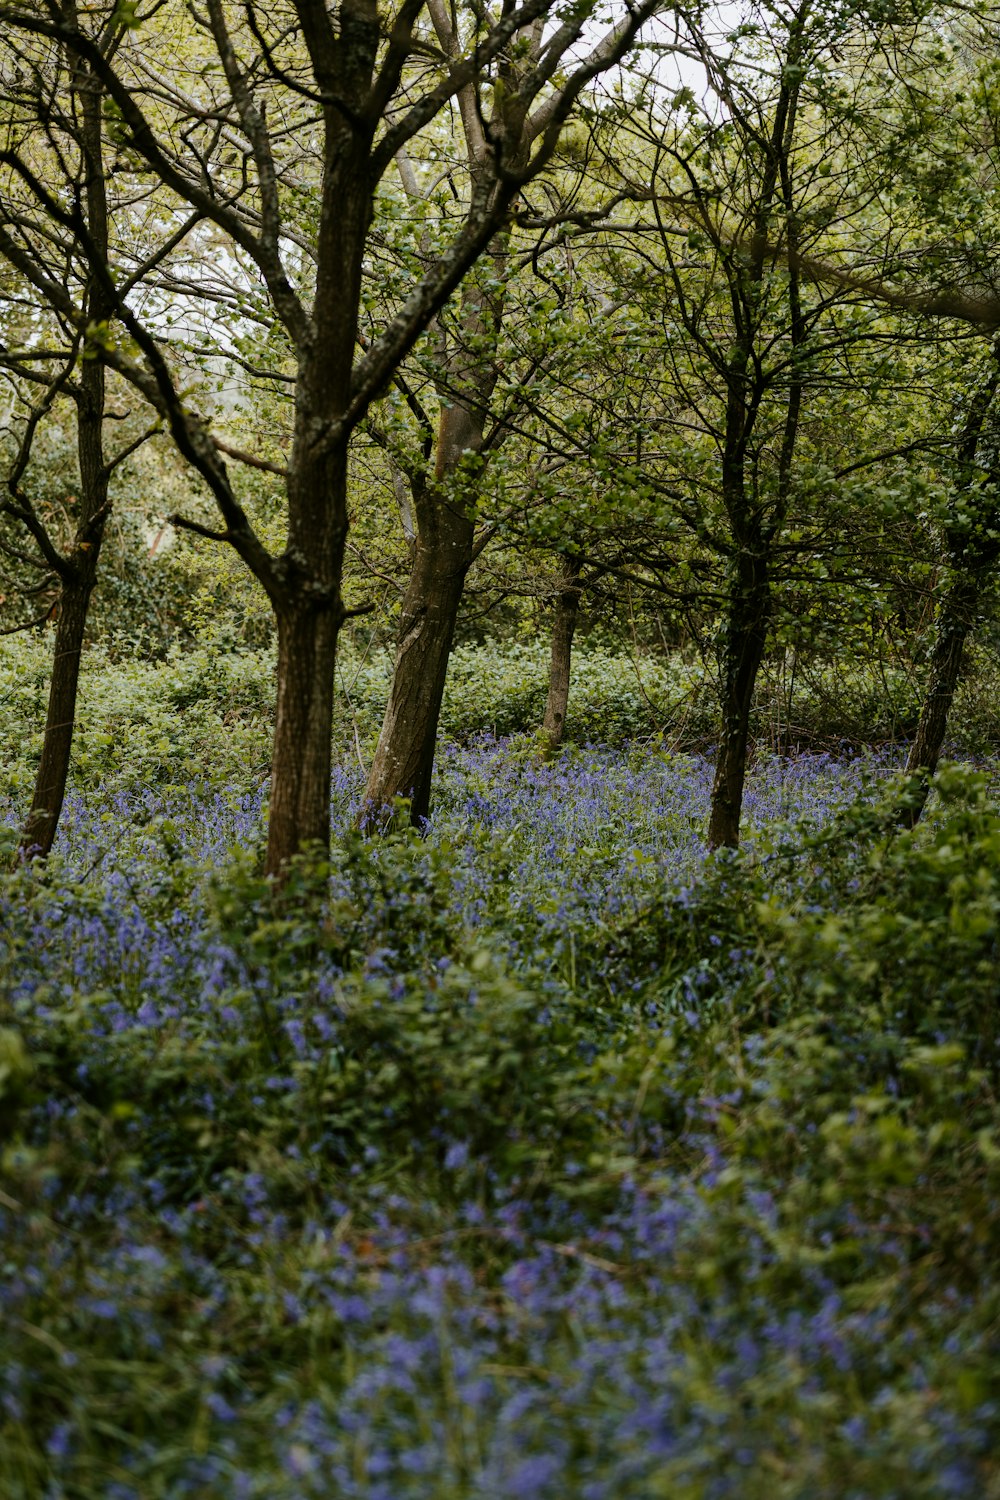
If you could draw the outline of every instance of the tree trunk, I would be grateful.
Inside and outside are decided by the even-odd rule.
[[[372,827],[397,796],[410,798],[410,823],[419,828],[428,817],[436,738],[454,632],[467,573],[472,559],[474,520],[451,507],[435,515],[436,525],[422,525],[416,541],[412,568],[402,609],[392,686],[367,787],[360,821],[363,827]]]
[[[548,691],[542,726],[543,750],[546,757],[554,754],[562,742],[569,698],[572,646],[578,616],[581,593],[580,560],[578,556],[566,553],[559,593],[557,597],[552,631]]]
[[[19,844],[19,858],[45,857],[51,850],[64,800],[70,762],[83,641],[107,517],[110,471],[104,457],[105,367],[100,358],[86,356],[80,361],[76,407],[79,478],[79,517],[72,551],[58,566],[62,585],[58,608],[53,665],[43,747],[31,803]],[[81,102],[83,155],[88,231],[101,256],[106,256],[108,240],[108,215],[101,141],[101,87],[87,67],[81,65],[73,77]],[[87,312],[92,323],[99,325],[111,316],[111,302],[99,276],[90,276],[87,291]]]
[[[915,827],[923,812],[946,733],[950,709],[961,672],[965,644],[973,623],[981,589],[982,570],[972,567],[969,572],[954,579],[941,602],[937,616],[928,677],[917,730],[907,759],[906,770],[912,779],[901,820],[905,826]]]
[[[482,452],[488,407],[498,378],[496,355],[506,293],[508,234],[496,235],[483,259],[483,269],[464,284],[450,345],[438,385],[440,406],[433,477],[411,475],[412,519],[417,523],[410,572],[402,608],[392,686],[359,819],[360,826],[375,831],[381,826],[380,817],[397,797],[409,798],[411,825],[420,828],[428,816],[436,739],[449,659],[466,578],[473,556],[477,496],[483,470]],[[483,163],[471,157],[470,166],[474,183],[482,175]]]
[[[338,618],[329,608],[322,611],[305,606],[278,613],[277,705],[273,746],[266,871],[278,876],[293,856],[309,846],[329,850],[330,824],[331,733]]]
[[[75,714],[83,639],[86,626],[91,589],[87,584],[65,587],[59,602],[49,699],[43,746],[31,804],[21,835],[19,853],[24,858],[45,857],[52,847],[65,795],[75,723]]]
[[[307,849],[329,851],[331,746],[337,643],[345,613],[340,592],[348,528],[347,491],[347,438],[317,455],[309,442],[310,422],[307,414],[297,430],[288,480],[290,526],[288,545],[281,561],[277,586],[272,596],[278,631],[277,692],[272,758],[266,871],[280,880],[293,856]],[[301,380],[316,379],[311,370]]]
[[[907,760],[907,770],[932,776],[936,768],[946,731],[949,711],[960,676],[965,644],[972,625],[980,593],[980,577],[977,570],[955,580],[942,602],[936,623],[929,675],[918,726]]]
[[[770,589],[766,558],[762,555],[741,551],[736,562],[737,574],[730,600],[721,653],[721,699],[723,732],[712,790],[708,840],[710,848],[735,847],[739,844],[742,803],[746,768],[750,715],[757,676],[764,652],[770,608]]]
[[[792,361],[777,469],[777,491],[769,516],[758,488],[755,459],[748,464],[750,445],[767,387],[773,378],[763,367],[764,352],[773,347],[763,294],[768,258],[768,227],[777,199],[784,203],[789,244],[796,243],[791,151],[798,106],[801,52],[805,11],[800,11],[789,30],[787,61],[773,115],[753,217],[754,227],[748,264],[725,256],[734,320],[734,342],[727,362],[725,439],[722,460],[722,492],[735,549],[730,566],[729,591],[720,655],[722,736],[711,797],[708,842],[711,848],[739,846],[751,708],[771,614],[770,557],[788,505],[803,393],[803,368]],[[795,267],[789,271],[787,332],[793,350],[801,350],[806,333]]]

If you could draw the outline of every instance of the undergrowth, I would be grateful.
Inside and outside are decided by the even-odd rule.
[[[4,878],[0,956],[0,1096],[4,1359],[0,1373],[0,1494],[21,1497],[441,1497],[793,1497],[999,1495],[997,976],[1000,827],[984,775],[946,769],[925,827],[898,832],[880,763],[761,759],[752,776],[745,852],[708,857],[700,841],[708,779],[701,761],[658,752],[571,751],[545,766],[525,743],[483,743],[444,755],[436,812],[426,836],[336,837],[331,861],[304,860],[280,900],[258,873],[261,796],[200,781],[139,790],[129,777],[71,801],[61,845],[47,866]],[[334,801],[346,829],[361,785],[345,771]]]

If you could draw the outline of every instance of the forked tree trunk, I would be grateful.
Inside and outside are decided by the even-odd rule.
[[[722,734],[711,797],[708,841],[711,848],[738,846],[739,840],[751,709],[756,680],[764,652],[770,609],[770,585],[765,557],[741,551],[737,561],[737,572],[724,633],[720,658],[721,682]]]
[[[504,294],[487,292],[474,280],[464,286],[459,313],[461,336],[473,347],[456,346],[448,363],[450,390],[440,412],[433,480],[421,479],[411,482],[416,533],[399,627],[392,685],[359,818],[360,827],[377,832],[397,797],[408,799],[410,824],[420,828],[428,817],[437,733],[450,655],[467,574],[474,556],[475,514],[479,472],[462,467],[482,449],[487,407],[498,377],[494,357]],[[503,271],[505,240],[502,236],[486,259],[498,273]]]
[[[563,740],[569,696],[573,640],[578,617],[581,592],[580,557],[566,553],[559,592],[556,600],[552,631],[547,701],[542,724],[543,752],[549,757],[558,749]]]
[[[419,529],[401,616],[391,691],[366,791],[361,820],[362,827],[375,827],[397,797],[409,798],[409,821],[420,827],[429,814],[435,746],[449,660],[466,576],[472,559],[474,520],[461,512],[439,506],[432,525],[425,523]]]
[[[506,296],[508,233],[497,234],[483,258],[483,271],[464,283],[457,314],[457,327],[437,390],[441,401],[433,478],[411,478],[416,535],[401,615],[391,690],[363,800],[358,826],[374,832],[381,828],[396,798],[408,798],[410,824],[419,828],[428,818],[437,735],[450,655],[467,574],[473,560],[477,493],[483,468],[462,467],[482,452],[488,407],[498,379],[496,355]],[[467,90],[461,103],[472,184],[482,183],[488,153],[484,139],[476,146],[481,129],[474,95]],[[451,36],[441,7],[434,18],[441,37]]]

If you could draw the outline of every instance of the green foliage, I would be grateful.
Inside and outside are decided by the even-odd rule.
[[[849,896],[840,912],[781,914],[766,908],[766,919],[782,926],[785,1005],[798,1008],[804,1000],[842,1027],[853,1013],[857,1025],[880,1039],[872,1045],[888,1054],[895,1037],[907,1037],[923,1047],[956,1046],[952,1061],[997,1069],[998,1018],[995,993],[1000,922],[1000,824],[983,774],[947,766],[936,779],[939,809],[926,825],[903,832],[891,831],[873,844],[863,862],[850,857]]]
[[[212,875],[206,894],[210,918],[205,941],[226,955],[227,984],[210,1009],[159,1031],[130,1025],[92,1045],[102,1026],[94,1022],[114,993],[134,1017],[146,997],[120,974],[107,976],[112,987],[47,1003],[46,1054],[38,1088],[55,1095],[72,1088],[92,1108],[126,1124],[129,1171],[156,1178],[183,1199],[205,1188],[214,1175],[249,1171],[262,1155],[321,1152],[345,1171],[353,1161],[387,1159],[404,1168],[417,1140],[442,1157],[450,1141],[464,1141],[475,1162],[487,1157],[501,1180],[543,1166],[588,1142],[596,1127],[585,1107],[590,1089],[581,1061],[588,1017],[565,996],[540,1018],[537,994],[508,974],[488,949],[455,932],[450,915],[449,849],[428,849],[410,830],[373,845],[353,835],[331,866],[303,860],[279,898],[245,860]],[[332,957],[339,973],[333,992],[338,1034],[332,1047],[316,1047],[326,1033],[284,1015],[304,1009]],[[168,866],[165,880],[152,881],[146,910],[198,899],[201,881],[179,883]],[[16,1032],[9,1030],[11,1091],[28,1076],[29,1064]],[[262,1110],[258,1097],[262,1076],[276,1069],[287,1077]],[[199,1102],[210,1094],[218,1101],[207,1116]],[[140,1120],[143,1134],[138,1139],[128,1122]],[[340,894],[328,900],[330,878]],[[228,1019],[220,1034],[218,1011]]]
[[[0,1027],[0,1142],[12,1130],[20,1107],[25,1100],[33,1073],[33,1066],[20,1031],[11,1027]]]
[[[72,769],[73,784],[86,787],[112,775],[146,787],[182,784],[194,776],[237,780],[247,792],[265,779],[269,765],[275,666],[274,648],[238,649],[226,638],[170,650],[160,662],[132,655],[121,640],[90,649],[84,660]],[[718,731],[714,683],[698,666],[680,657],[632,656],[583,644],[574,657],[566,742],[622,746],[637,742],[698,750],[712,745]],[[914,674],[886,668],[837,668],[784,662],[762,676],[751,728],[762,749],[837,750],[897,742],[913,729],[920,701]],[[534,736],[541,722],[546,693],[547,647],[542,643],[493,643],[455,650],[441,718],[445,735],[463,742],[484,734]],[[31,786],[47,701],[52,634],[45,632],[0,641],[0,708],[7,728],[0,768],[0,791],[19,798]],[[340,758],[355,763],[358,745],[367,754],[380,725],[389,685],[390,657],[348,641],[340,656],[334,734]],[[954,748],[985,755],[997,747],[993,653],[979,650],[957,697],[951,730]]]
[[[273,655],[221,652],[205,647],[186,652],[173,649],[162,663],[94,648],[84,658],[71,772],[75,785],[92,785],[113,774],[144,788],[183,783],[200,775],[231,777],[258,784],[268,769],[273,691]],[[16,796],[30,787],[41,742],[48,693],[51,635],[13,638],[0,644],[0,705],[8,728],[0,789]]]
[[[684,724],[693,714],[698,727],[705,728],[705,705],[697,671],[677,659],[661,662],[647,658],[636,661],[615,651],[583,647],[576,652],[567,722],[567,736],[579,743],[600,742],[618,745]],[[544,642],[458,649],[451,662],[442,719],[447,732],[459,739],[484,731],[498,735],[535,731],[541,723],[547,687],[548,649]]]
[[[189,632],[190,598],[210,566],[210,552],[173,533],[165,518],[173,509],[200,512],[204,505],[177,462],[153,440],[144,443],[115,469],[110,478],[111,509],[104,530],[97,581],[88,612],[87,639],[116,654],[159,656]],[[79,514],[79,472],[73,409],[56,403],[53,419],[37,433],[22,486],[56,547],[71,553]],[[0,518],[0,541],[13,548],[0,569],[0,614],[4,626],[39,618],[41,603],[55,600],[57,581],[22,566],[28,538],[20,521],[5,515]],[[143,430],[130,414],[120,431],[116,423],[108,439],[108,458],[138,439]],[[0,434],[0,464],[13,462],[12,434]]]

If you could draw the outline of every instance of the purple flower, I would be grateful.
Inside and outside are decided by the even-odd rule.
[[[72,1424],[68,1422],[60,1422],[55,1426],[50,1434],[46,1444],[46,1450],[52,1459],[58,1461],[67,1458],[70,1454],[74,1446],[75,1432]]]
[[[220,1393],[213,1391],[206,1396],[205,1401],[206,1407],[217,1420],[228,1423],[236,1420],[238,1413]]]

